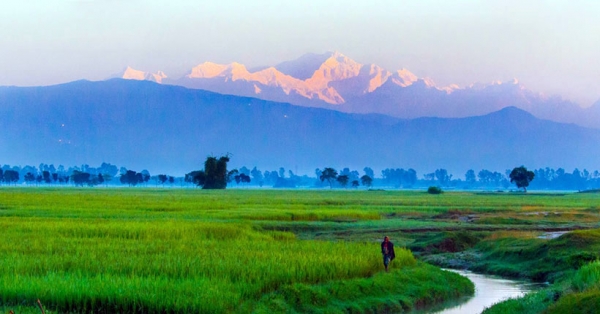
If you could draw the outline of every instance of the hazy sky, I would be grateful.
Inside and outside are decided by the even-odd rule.
[[[4,0],[0,12],[0,85],[47,85],[85,78],[94,80],[103,79],[130,65],[135,68],[150,71],[162,70],[172,77],[180,76],[193,66],[206,61],[225,63],[237,61],[249,67],[274,64],[296,58],[307,52],[339,51],[361,63],[374,63],[390,70],[406,68],[418,75],[431,77],[440,84],[465,84],[517,78],[529,88],[552,95],[557,94],[587,106],[600,98],[600,1],[552,1],[492,0],[487,1],[445,0],[434,1],[366,0],[220,0],[216,1],[178,0]]]

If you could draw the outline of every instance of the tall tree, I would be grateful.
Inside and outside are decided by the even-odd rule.
[[[533,171],[528,171],[526,167],[522,166],[513,169],[509,174],[510,182],[516,184],[518,188],[523,188],[525,193],[526,191],[527,193],[527,186],[528,188],[530,182],[534,179],[535,175]]]
[[[473,169],[470,169],[466,172],[465,176],[465,180],[468,184],[472,185],[475,184],[476,180],[476,176],[474,171]]]
[[[205,170],[204,170],[206,178],[202,189],[225,189],[227,185],[227,176],[228,178],[227,164],[230,160],[229,156],[227,155],[219,158],[213,157],[208,157],[205,163]]]
[[[337,179],[338,174],[336,170],[332,168],[327,167],[322,170],[319,179],[322,181],[326,181],[329,183],[330,187],[331,190],[332,188],[333,181]]]

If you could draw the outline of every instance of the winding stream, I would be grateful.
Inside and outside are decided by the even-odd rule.
[[[444,314],[473,314],[480,313],[486,308],[501,301],[511,298],[520,297],[527,293],[541,288],[544,284],[526,282],[522,281],[504,279],[492,276],[474,273],[468,271],[445,269],[448,271],[452,271],[468,278],[475,284],[475,293],[473,297],[444,305],[444,309],[437,311],[433,311],[433,313]]]

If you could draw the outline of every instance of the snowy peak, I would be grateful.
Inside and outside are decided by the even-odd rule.
[[[418,77],[409,71],[405,69],[402,69],[397,71],[392,75],[391,79],[393,83],[397,85],[402,87],[406,87],[412,84],[418,80]]]
[[[371,66],[364,66],[359,75],[366,75],[368,78],[368,84],[366,88],[362,93],[370,93],[374,91],[380,87],[388,80],[392,73],[374,64],[369,65]]]
[[[317,71],[324,62],[334,54],[330,52],[322,54],[309,53],[302,56],[297,59],[283,62],[274,66],[277,70],[285,74],[303,81],[308,79],[312,77],[315,71]]]
[[[260,95],[262,99],[282,101],[290,101],[280,96],[285,95],[301,96],[301,98],[295,98],[297,102],[303,99],[307,101],[317,100],[330,104],[336,105],[345,103],[352,98],[375,92],[388,81],[402,88],[407,87],[418,81],[426,88],[432,88],[452,93],[458,86],[439,87],[429,78],[420,78],[406,69],[391,72],[375,64],[363,65],[339,52],[328,52],[323,54],[306,54],[295,60],[283,62],[273,67],[263,67],[251,72],[243,65],[235,62],[230,64],[218,64],[210,62],[203,63],[191,69],[187,76],[175,82],[186,87],[207,89],[215,91],[247,96]],[[227,83],[236,81],[236,86],[227,87]]]
[[[494,82],[486,84],[474,84],[462,88],[456,85],[439,86],[430,78],[418,76],[406,69],[391,71],[374,64],[362,64],[339,52],[335,51],[321,54],[306,54],[294,60],[283,62],[274,66],[256,68],[249,70],[245,65],[235,62],[227,64],[220,64],[212,62],[204,62],[194,67],[182,78],[165,81],[167,77],[163,72],[149,73],[128,67],[118,76],[125,79],[138,80],[145,80],[213,91],[221,93],[243,96],[258,97],[267,100],[279,101],[311,106],[336,105],[360,101],[360,97],[377,93],[383,85],[392,87],[393,93],[400,93],[404,89],[412,86],[411,90],[419,90],[418,93],[433,93],[437,95],[438,90],[450,95],[458,91],[480,91],[518,94],[525,90],[516,79],[508,82]]]
[[[226,65],[209,62],[205,62],[193,68],[192,69],[189,74],[186,75],[187,78],[196,79],[205,79],[219,77],[223,77],[235,81],[241,79],[246,79],[250,74],[244,65],[234,62],[230,64]]]
[[[125,79],[133,80],[150,81],[161,83],[163,79],[167,78],[167,76],[163,71],[158,71],[155,73],[151,73],[133,69],[128,65],[123,72],[118,77]]]
[[[125,79],[140,80],[145,80],[147,73],[142,71],[136,70],[128,66],[127,66],[122,75],[121,78]]]
[[[331,56],[323,62],[319,68],[314,73],[311,78],[307,80],[307,84],[315,86],[326,87],[329,82],[334,81],[338,81],[355,77],[360,73],[362,65],[338,52],[334,52]]]

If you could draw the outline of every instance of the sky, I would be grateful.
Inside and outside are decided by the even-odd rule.
[[[162,70],[171,77],[179,77],[194,66],[206,61],[221,63],[240,62],[249,67],[272,65],[312,52],[338,51],[361,63],[379,65],[389,70],[406,68],[420,77],[430,77],[440,85],[456,84],[463,86],[476,82],[507,81],[517,77],[527,88],[550,95],[558,95],[587,107],[600,98],[600,0],[541,1],[492,0],[488,1],[378,0],[224,0],[214,1],[170,0],[4,0],[0,12],[0,85],[32,86],[57,84],[80,79],[101,80],[121,71],[127,66],[146,71]]]

